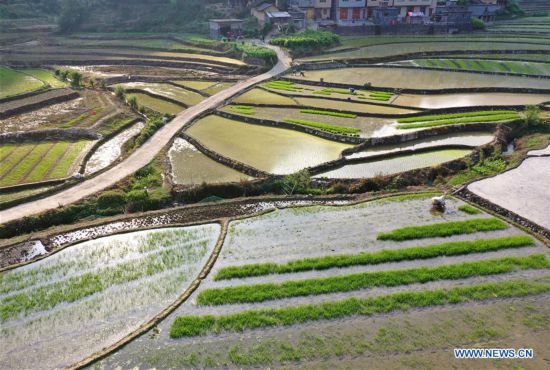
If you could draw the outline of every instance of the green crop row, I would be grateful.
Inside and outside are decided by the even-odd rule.
[[[433,115],[420,116],[404,118],[401,118],[396,121],[399,123],[407,123],[422,122],[440,120],[445,120],[455,118],[474,117],[489,116],[494,115],[513,114],[517,114],[517,112],[512,110],[488,110],[486,111],[466,112],[449,114]]]
[[[480,210],[468,204],[461,205],[463,206],[458,207],[459,210],[465,212],[465,213],[474,215],[476,214],[480,214],[481,212]]]
[[[284,122],[296,124],[311,127],[335,134],[350,135],[356,136],[360,131],[360,129],[351,127],[338,126],[329,124],[311,121],[298,119],[293,119],[285,118]]]
[[[461,221],[452,221],[419,226],[412,226],[396,229],[390,232],[377,234],[377,240],[390,240],[399,241],[424,238],[437,237],[446,237],[454,235],[467,234],[483,231],[489,231],[509,228],[507,224],[500,220],[495,218],[478,218]]]
[[[485,116],[464,118],[460,118],[444,120],[439,120],[416,123],[398,125],[397,128],[400,129],[407,129],[420,128],[441,126],[448,125],[456,124],[477,123],[487,123],[505,121],[514,120],[519,118],[519,116],[516,112],[512,114],[493,115]]]
[[[254,109],[255,108],[251,106],[237,105],[231,105],[230,104],[229,109],[237,113],[242,114],[249,115],[253,115],[256,113]]]
[[[550,264],[543,253],[524,257],[509,257],[433,267],[424,267],[409,269],[358,273],[348,275],[298,280],[292,280],[281,283],[267,283],[230,287],[205,289],[198,294],[197,303],[201,305],[217,305],[258,302],[295,297],[354,291],[377,287],[390,287],[443,280],[454,280],[463,279],[475,276],[483,276],[506,273],[518,270],[549,268]]]
[[[170,332],[171,338],[188,337],[230,331],[242,331],[249,329],[278,326],[287,326],[311,321],[337,319],[357,315],[369,316],[378,313],[387,313],[392,311],[459,303],[500,298],[519,297],[546,292],[550,290],[550,285],[522,280],[490,283],[447,289],[397,293],[368,298],[351,298],[343,300],[275,309],[268,309],[250,310],[232,314],[216,316],[183,316],[177,317],[172,326]]]
[[[303,113],[311,114],[324,115],[338,117],[345,118],[349,118],[353,119],[357,117],[357,115],[355,114],[338,112],[336,111],[321,110],[315,109],[301,109],[300,112]]]
[[[533,239],[527,236],[513,236],[493,239],[481,239],[470,241],[451,242],[434,245],[413,247],[394,250],[383,250],[379,252],[350,255],[325,256],[291,261],[283,264],[265,263],[225,267],[219,270],[214,279],[219,280],[238,278],[242,278],[272,274],[294,273],[296,272],[347,267],[359,265],[371,265],[384,263],[433,258],[443,256],[453,256],[487,252],[510,248],[518,248],[534,245]]]

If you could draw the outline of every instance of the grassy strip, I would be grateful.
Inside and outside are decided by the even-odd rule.
[[[491,110],[489,111],[484,111],[468,112],[448,114],[419,116],[415,117],[401,118],[396,121],[399,123],[409,123],[430,121],[451,119],[455,118],[474,117],[496,115],[509,114],[513,114],[518,113],[512,110]]]
[[[465,213],[474,215],[476,214],[480,214],[481,212],[480,210],[468,204],[466,204],[459,207],[457,208],[461,211],[465,212]]]
[[[326,110],[308,109],[302,109],[301,108],[300,113],[323,115],[331,116],[345,118],[349,118],[353,119],[357,117],[357,115],[356,114],[344,113],[333,111]]]
[[[454,221],[418,226],[412,226],[396,229],[390,232],[377,234],[377,240],[391,240],[400,241],[414,239],[434,237],[446,237],[454,235],[475,233],[481,231],[487,231],[498,230],[508,228],[507,224],[500,220],[495,218],[480,218],[476,219],[471,219],[463,221]]]
[[[311,321],[335,319],[357,315],[369,316],[378,313],[386,313],[394,311],[448,304],[454,304],[498,298],[518,297],[550,291],[550,285],[522,280],[516,280],[497,283],[489,283],[463,287],[415,292],[405,292],[385,295],[369,298],[351,298],[343,300],[275,309],[250,310],[233,314],[214,316],[178,316],[172,326],[170,332],[172,338],[196,336],[227,331],[242,331],[249,329],[278,326],[287,326]]]
[[[357,128],[348,127],[342,126],[337,126],[324,123],[298,119],[293,119],[285,118],[284,122],[302,125],[319,129],[328,132],[338,134],[348,135],[352,135],[356,136],[361,130]]]
[[[516,112],[515,114],[509,114],[495,115],[475,117],[462,118],[443,120],[430,121],[411,124],[404,124],[396,126],[399,129],[406,129],[428,127],[434,127],[439,126],[456,124],[473,123],[482,123],[513,120],[519,118],[519,116]]]
[[[258,302],[295,297],[354,291],[376,287],[390,287],[443,280],[454,280],[463,279],[475,276],[482,276],[507,273],[518,270],[549,268],[550,264],[543,253],[524,257],[509,257],[433,267],[427,267],[399,270],[368,272],[332,277],[285,281],[279,284],[269,283],[219,288],[212,288],[201,291],[197,297],[197,303],[201,305],[217,305]]]
[[[434,245],[414,247],[394,250],[384,250],[374,253],[363,253],[352,255],[341,255],[312,258],[291,261],[283,264],[267,263],[231,266],[220,269],[213,280],[220,280],[236,278],[242,278],[272,274],[292,273],[301,271],[322,270],[333,268],[339,268],[360,265],[371,265],[392,262],[433,258],[443,256],[453,256],[487,252],[510,248],[519,248],[534,245],[533,239],[527,236],[513,236],[493,239],[481,239],[470,241],[451,242]]]

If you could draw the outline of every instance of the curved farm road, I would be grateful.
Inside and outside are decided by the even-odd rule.
[[[97,176],[51,196],[4,210],[0,212],[0,223],[4,223],[72,203],[98,192],[112,185],[135,172],[152,161],[155,156],[171,139],[180,129],[206,110],[215,108],[234,95],[253,85],[276,76],[287,70],[290,66],[291,60],[279,47],[268,46],[277,52],[278,62],[270,71],[240,82],[235,85],[208,98],[196,105],[187,109],[179,114],[169,123],[163,127],[143,145],[122,162],[109,170]]]

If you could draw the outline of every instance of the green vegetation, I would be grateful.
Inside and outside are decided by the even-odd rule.
[[[54,88],[61,88],[66,86],[66,84],[55,76],[53,72],[45,69],[25,69],[20,71],[34,77],[40,80],[45,84],[47,84]]]
[[[420,116],[401,118],[396,121],[401,124],[396,128],[405,129],[427,127],[432,127],[446,125],[470,123],[496,122],[501,121],[505,121],[519,119],[519,115],[516,111],[506,110],[497,110],[495,111],[487,111],[469,112],[449,114]]]
[[[140,132],[133,140],[133,147],[138,147],[145,143],[149,138],[153,136],[155,132],[163,126],[168,120],[168,116],[166,116],[166,120],[164,117],[154,117],[148,120],[147,121],[144,128]]]
[[[480,214],[481,212],[480,210],[468,204],[461,205],[463,206],[458,207],[459,210],[472,215]]]
[[[24,73],[19,72],[3,66],[0,66],[0,84],[1,88],[0,93],[0,98],[3,98],[24,93],[42,88],[44,85],[42,81]]]
[[[234,42],[232,45],[233,50],[243,53],[242,54],[243,59],[251,58],[263,60],[267,65],[274,65],[277,61],[277,55],[274,50],[265,47],[246,44],[244,43]]]
[[[254,107],[250,106],[240,105],[231,105],[228,108],[236,113],[247,115],[255,115],[256,111],[255,113]]]
[[[305,120],[299,119],[295,119],[285,118],[284,121],[290,123],[297,124],[314,128],[324,131],[336,134],[357,136],[357,135],[361,130],[357,128],[342,126],[338,126],[324,123]]]
[[[330,269],[361,265],[369,265],[410,260],[426,259],[444,256],[452,256],[493,251],[510,248],[518,248],[534,245],[533,239],[527,236],[513,236],[493,239],[480,239],[472,241],[465,241],[451,242],[434,245],[422,246],[393,250],[384,250],[373,253],[363,253],[352,255],[346,255],[328,256],[291,261],[283,264],[265,263],[225,267],[219,270],[214,279],[219,280],[276,274],[291,273],[303,271]]]
[[[302,33],[299,33],[276,37],[270,41],[271,44],[281,46],[288,48],[296,55],[302,55],[309,52],[316,52],[340,44],[340,37],[332,32],[308,30]]]
[[[448,185],[453,186],[460,185],[478,178],[483,177],[495,175],[503,171],[508,167],[508,163],[499,156],[493,156],[485,158],[483,156],[480,161],[466,170],[459,173],[455,175],[448,180]]]
[[[204,289],[197,295],[197,303],[201,305],[222,305],[227,304],[257,302],[303,296],[316,295],[340,292],[346,292],[382,286],[387,287],[442,280],[452,280],[463,279],[474,276],[482,276],[507,273],[517,270],[549,268],[550,263],[544,254],[538,254],[525,257],[509,257],[433,267],[425,267],[409,269],[359,273],[348,275],[299,280],[291,280],[280,283],[268,283],[230,287]]]
[[[304,90],[303,88],[298,86],[294,83],[289,81],[279,80],[273,80],[263,83],[262,85],[267,88],[295,92],[299,92]]]
[[[550,64],[548,63],[505,60],[507,61],[487,59],[491,56],[486,56],[485,59],[460,59],[454,58],[432,59],[417,59],[413,62],[419,66],[427,68],[440,68],[453,70],[474,71],[487,72],[510,73],[525,75],[550,75]],[[514,56],[502,56],[502,58],[510,58]],[[493,56],[494,59],[499,58],[499,56]]]
[[[311,109],[301,109],[300,112],[303,113],[321,115],[325,115],[344,118],[348,118],[353,119],[357,117],[357,115],[355,114],[338,112],[336,111],[323,110]]]
[[[11,144],[3,145],[0,149],[0,157],[2,161],[0,164],[0,186],[6,186],[24,183],[36,182],[46,180],[66,177],[70,175],[70,170],[74,165],[75,161],[82,152],[88,141],[70,142],[59,141],[61,142],[46,142],[38,144],[29,143],[21,144]]]
[[[446,237],[454,235],[467,234],[484,231],[490,231],[508,228],[507,224],[500,220],[495,218],[480,218],[476,219],[471,219],[463,221],[454,221],[418,226],[412,226],[396,229],[390,232],[377,234],[377,240],[390,240],[399,241],[424,238],[439,237]]]
[[[146,94],[138,93],[133,93],[125,95],[127,99],[131,99],[134,97],[137,99],[138,105],[143,106],[157,113],[164,114],[171,114],[175,115],[185,109],[181,106],[164,100],[159,98],[152,97]]]
[[[335,319],[358,315],[370,316],[376,313],[386,313],[398,310],[433,306],[508,297],[518,297],[550,291],[548,284],[517,280],[504,282],[482,284],[457,288],[415,292],[406,292],[361,299],[353,298],[337,301],[275,309],[269,309],[251,310],[238,313],[219,316],[183,316],[177,317],[172,326],[170,332],[172,338],[196,336],[227,331],[241,331],[265,327],[293,325],[310,321]]]

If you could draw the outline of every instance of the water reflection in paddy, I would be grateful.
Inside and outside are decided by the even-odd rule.
[[[463,145],[471,147],[481,146],[491,142],[494,138],[494,135],[490,133],[480,132],[466,132],[462,133],[451,134],[428,138],[405,142],[397,145],[390,145],[378,146],[356,153],[345,156],[349,159],[358,158],[366,158],[376,155],[392,153],[398,152],[404,150],[414,150],[445,145]]]
[[[169,156],[172,169],[172,175],[175,183],[185,185],[200,184],[204,182],[209,183],[238,182],[242,180],[249,180],[253,178],[220,163],[208,157],[199,151],[192,145],[182,138],[176,138],[169,152]]]
[[[139,122],[130,128],[122,132],[108,141],[98,148],[94,154],[90,158],[86,165],[85,175],[88,175],[107,167],[120,157],[123,145],[134,136],[138,135],[144,126],[144,122]]]
[[[208,148],[227,157],[237,160],[264,171],[276,174],[286,174],[295,172],[306,167],[317,165],[321,163],[339,158],[341,151],[352,146],[323,139],[307,134],[291,130],[248,124],[212,115],[200,120],[186,132],[197,139]]]
[[[471,150],[454,149],[450,150],[437,150],[416,154],[405,155],[388,159],[372,161],[367,163],[351,164],[316,176],[316,177],[339,178],[363,178],[374,177],[378,175],[387,175],[420,168],[432,166],[463,157],[469,154]]]
[[[546,101],[550,101],[550,94],[528,94],[506,93],[465,93],[461,94],[447,94],[427,95],[405,94],[398,96],[393,103],[399,105],[433,109],[452,107],[485,106],[525,105],[539,104]]]

